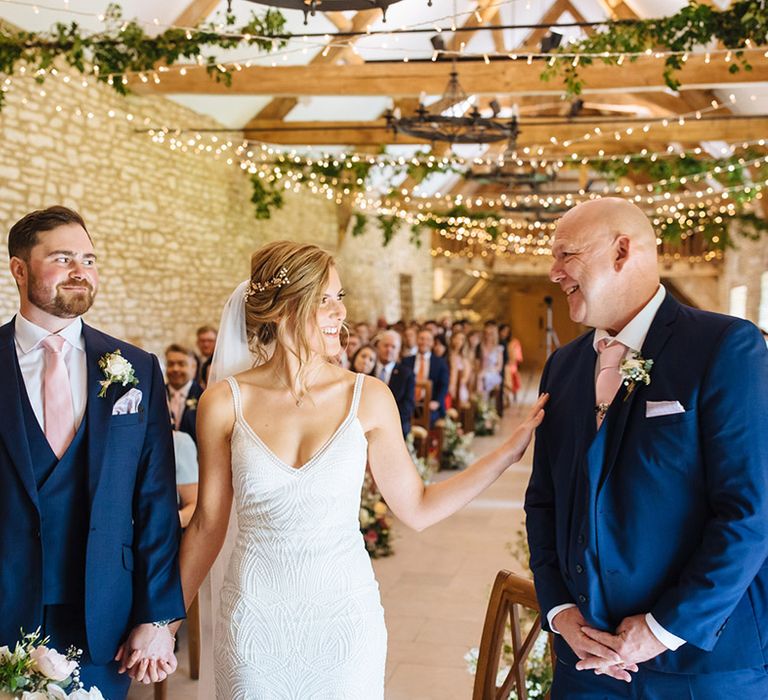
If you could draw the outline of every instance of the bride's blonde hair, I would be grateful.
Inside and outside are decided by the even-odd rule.
[[[312,354],[307,328],[314,320],[323,293],[328,283],[331,267],[335,264],[332,256],[317,246],[286,241],[278,241],[266,245],[255,252],[251,259],[251,282],[246,294],[245,311],[247,337],[251,350],[257,356],[257,365],[265,362],[274,352],[275,347],[279,345],[284,351],[293,353],[299,361],[299,373],[290,389],[296,400],[300,401],[308,392],[306,372],[308,362]]]

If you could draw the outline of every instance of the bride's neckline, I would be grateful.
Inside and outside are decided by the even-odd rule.
[[[276,454],[256,432],[249,423],[245,420],[242,409],[242,395],[237,381],[232,378],[238,393],[236,421],[240,423],[256,444],[278,465],[294,473],[304,471],[317,461],[335,441],[348,425],[357,419],[357,402],[363,375],[358,375],[355,380],[352,398],[350,402],[350,406],[346,415],[338,427],[313,455],[305,462],[296,466],[290,464]]]

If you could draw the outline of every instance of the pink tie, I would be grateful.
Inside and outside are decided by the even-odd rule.
[[[622,382],[622,378],[619,369],[619,365],[625,354],[627,347],[611,338],[606,338],[598,341],[598,350],[600,367],[596,382],[595,390],[596,394],[597,428],[601,426],[603,419]]]
[[[182,416],[184,411],[185,403],[183,395],[180,390],[175,390],[171,388],[170,390],[171,394],[171,410],[174,421],[174,426],[176,430],[179,430]]]
[[[51,448],[59,459],[64,455],[75,434],[73,405],[69,375],[65,362],[66,349],[64,337],[57,335],[50,335],[42,341],[45,352],[45,365],[43,390],[44,406],[44,432]]]

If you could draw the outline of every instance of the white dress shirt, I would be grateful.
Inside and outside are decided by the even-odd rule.
[[[18,360],[28,397],[35,416],[40,426],[44,431],[43,383],[45,367],[44,350],[42,340],[51,335],[49,331],[34,324],[18,313],[15,318],[15,346]],[[85,344],[82,334],[82,320],[78,317],[59,333],[67,342],[64,347],[68,348],[65,354],[65,363],[69,376],[72,394],[74,426],[76,432],[85,414],[87,399],[87,368]]]
[[[597,352],[598,343],[604,339],[614,339],[627,347],[627,352],[640,352],[655,316],[666,295],[666,289],[660,284],[655,294],[643,308],[614,338],[606,330],[596,329],[593,340],[593,346]],[[646,621],[651,631],[658,640],[668,648],[674,651],[684,644],[685,640],[669,632],[655,620],[651,613],[646,613]],[[560,611],[576,606],[572,603],[568,603],[556,606],[547,613],[547,619],[550,627],[554,632],[553,620]],[[599,354],[595,369],[595,377],[599,371]]]
[[[388,363],[379,367],[378,377],[388,385],[390,381],[394,367],[396,363],[394,360]]]

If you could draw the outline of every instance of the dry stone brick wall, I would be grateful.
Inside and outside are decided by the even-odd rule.
[[[158,353],[171,341],[193,342],[195,328],[202,323],[217,323],[222,305],[233,288],[248,274],[250,253],[264,242],[285,238],[314,242],[336,252],[337,232],[335,204],[310,194],[287,194],[285,207],[266,222],[254,219],[249,180],[241,170],[207,155],[174,152],[139,132],[147,117],[153,125],[217,126],[215,122],[164,98],[123,98],[104,86],[82,87],[77,80],[49,79],[42,88],[30,79],[15,80],[0,116],[0,222],[4,239],[11,224],[30,210],[60,203],[82,212],[98,249],[101,291],[86,320],[97,327]],[[347,282],[357,315],[366,317],[395,309],[399,295],[396,272],[407,268],[425,279],[416,286],[425,290],[431,283],[431,265],[414,265],[412,250],[400,244],[383,251],[375,231],[362,242],[342,246],[342,266],[351,273]],[[0,277],[0,319],[3,323],[16,311],[18,296],[6,265]],[[420,302],[426,310],[432,298],[419,292]],[[377,268],[369,263],[379,257],[390,262]],[[125,119],[127,111],[136,116],[131,123]],[[367,276],[355,274],[362,265]]]

